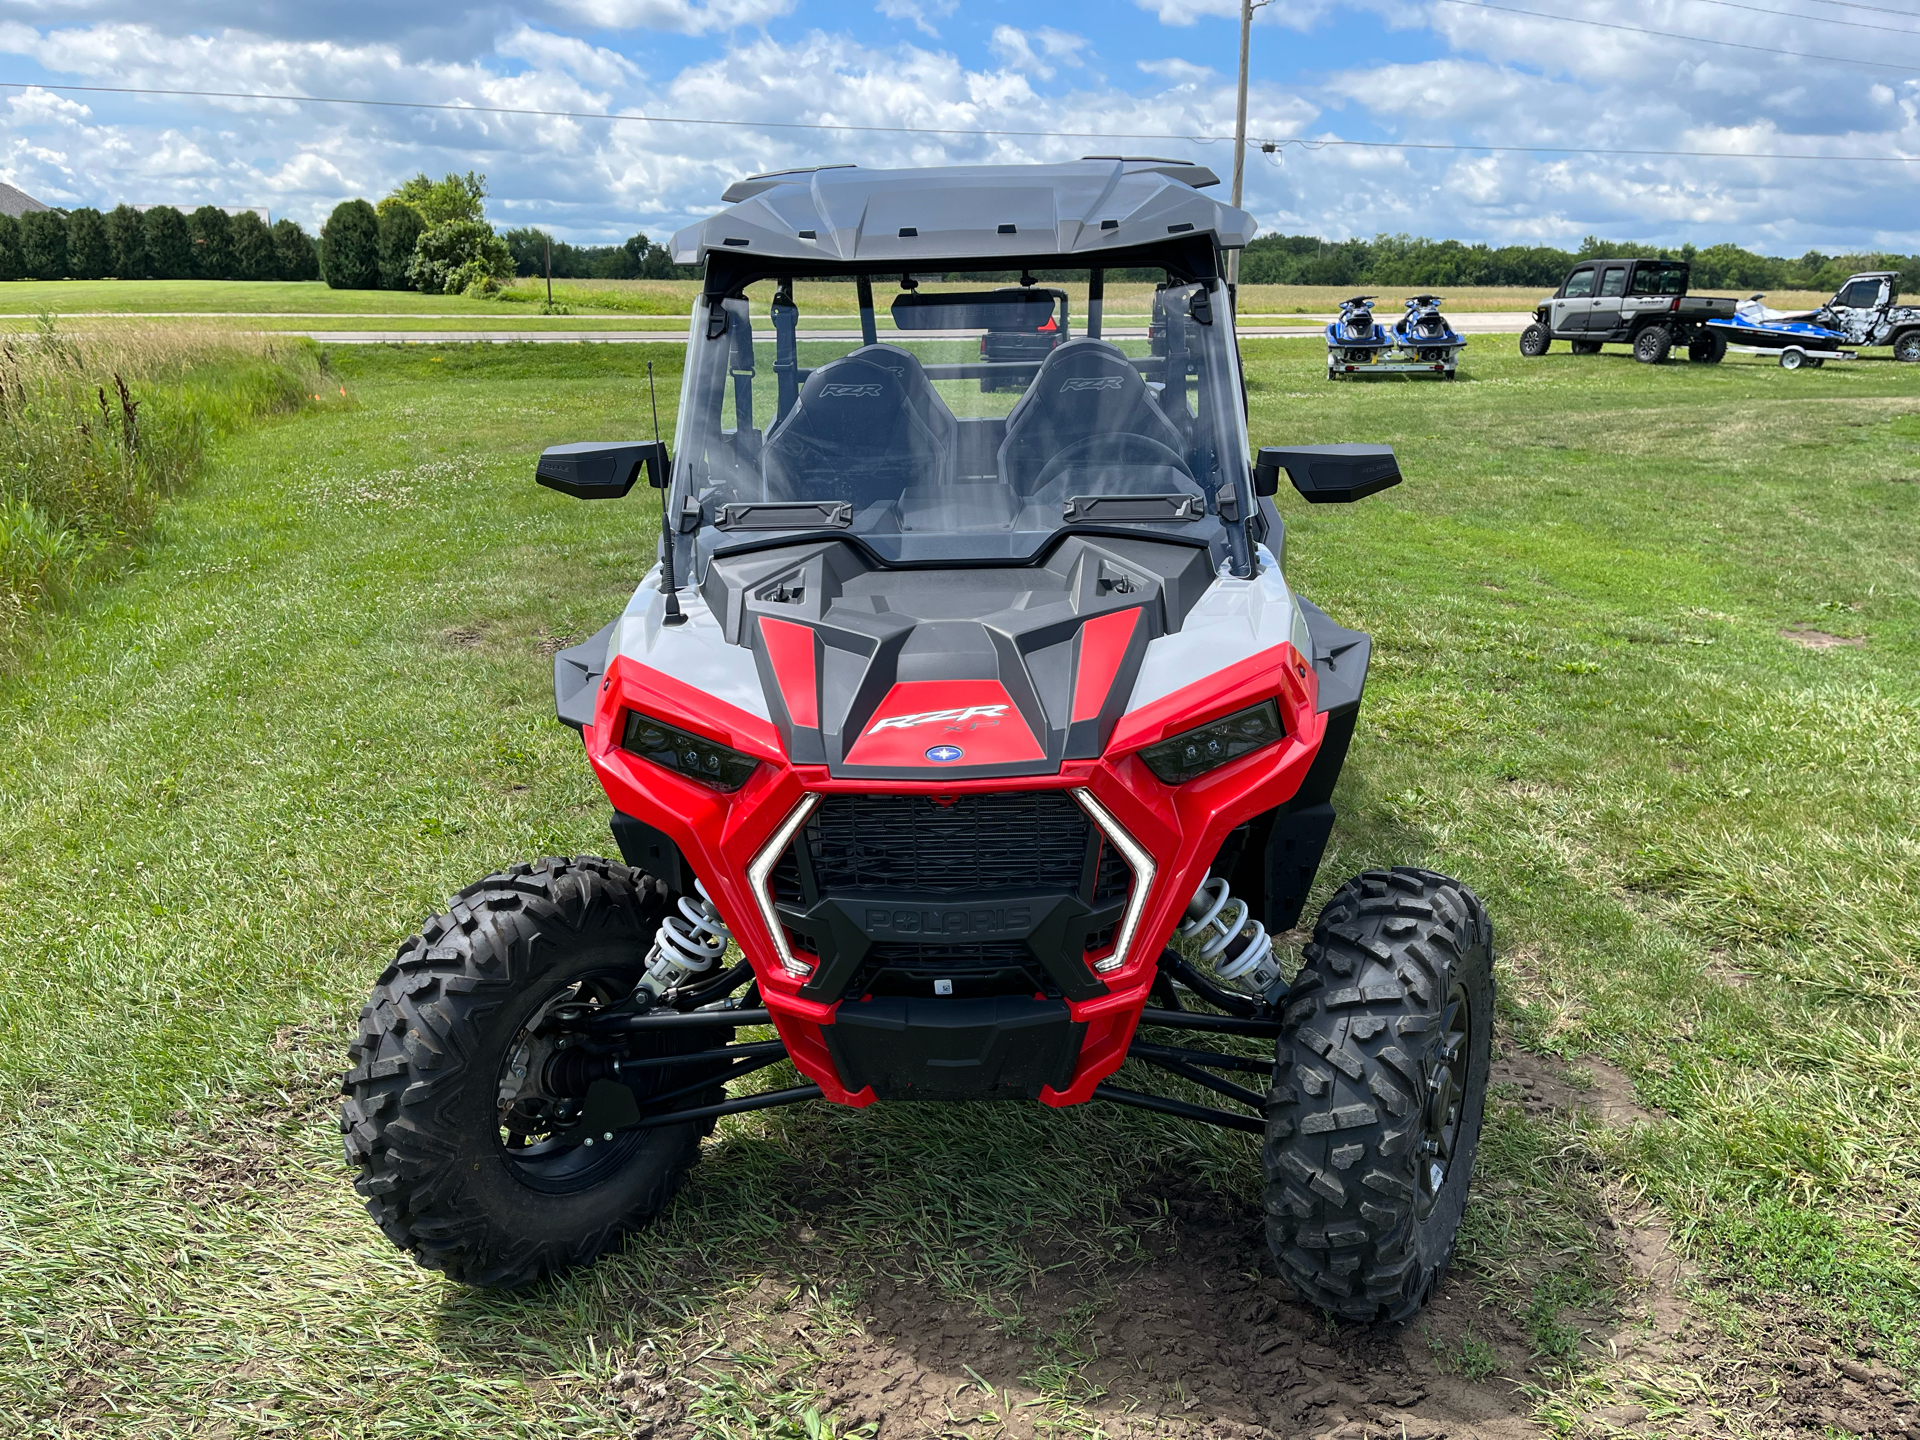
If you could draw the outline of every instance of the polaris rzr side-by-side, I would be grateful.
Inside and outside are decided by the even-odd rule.
[[[736,183],[719,213],[675,238],[676,259],[702,263],[671,454],[658,440],[561,445],[540,457],[538,480],[580,498],[622,497],[644,476],[665,502],[657,562],[612,624],[556,660],[556,704],[608,796],[621,862],[587,856],[516,864],[467,888],[401,948],[364,1009],[344,1085],[345,1153],[377,1224],[422,1264],[469,1283],[508,1286],[591,1260],[667,1206],[718,1118],[811,1099],[853,1107],[908,1100],[1130,1105],[1260,1136],[1269,1241],[1280,1268],[1309,1299],[1357,1321],[1403,1317],[1422,1305],[1451,1258],[1481,1125],[1493,1019],[1492,928],[1462,884],[1420,868],[1370,870],[1334,889],[1290,978],[1271,937],[1298,924],[1334,821],[1331,798],[1358,714],[1371,643],[1292,592],[1282,574],[1281,473],[1311,502],[1351,502],[1400,482],[1392,450],[1372,444],[1251,449],[1223,255],[1251,237],[1251,217],[1200,193],[1216,177],[1180,162],[1102,158],[1051,166],[779,173]],[[1041,270],[1086,287],[1085,329],[1033,355],[983,356],[979,336],[1023,332],[1053,298],[1018,282]],[[1164,343],[1102,328],[1109,271],[1160,272]],[[799,280],[845,282],[859,299],[857,332],[799,312]],[[946,272],[1006,276],[999,288],[933,287]],[[1127,1062],[1174,1079],[1174,1093],[1115,1076]],[[787,1063],[797,1079],[735,1083]]]

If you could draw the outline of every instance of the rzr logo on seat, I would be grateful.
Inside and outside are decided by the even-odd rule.
[[[1090,391],[1117,390],[1121,389],[1123,382],[1121,377],[1114,376],[1105,378],[1069,378],[1062,384],[1060,394],[1079,391]]]
[[[822,386],[820,393],[822,397],[877,397],[883,394],[883,385],[876,383],[869,384],[827,384]]]
[[[922,725],[943,722],[959,723],[971,720],[998,719],[1010,708],[1005,704],[985,704],[924,712],[891,716],[876,720],[866,733],[870,735],[886,730],[914,728]]]

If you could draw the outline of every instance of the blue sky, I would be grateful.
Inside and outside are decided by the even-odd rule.
[[[0,177],[53,204],[263,204],[312,226],[343,197],[381,195],[411,172],[477,169],[489,175],[496,222],[541,224],[575,241],[618,241],[640,229],[657,237],[711,209],[728,181],[756,170],[817,163],[885,165],[1044,160],[1115,151],[1196,158],[1228,176],[1232,142],[942,136],[759,129],[769,121],[1231,137],[1239,0],[1109,0],[1108,4],[957,0],[534,0],[466,6],[293,0],[0,0],[0,81],[285,93],[747,120],[748,127],[658,125],[26,90],[0,90]],[[1280,141],[1367,140],[1813,154],[1819,161],[1366,150],[1287,143],[1277,155],[1249,155],[1246,203],[1265,229],[1340,238],[1394,231],[1506,243],[1574,244],[1584,235],[1669,243],[1732,240],[1774,253],[1920,247],[1920,172],[1860,157],[1920,154],[1920,14],[1838,0],[1499,0],[1505,10],[1456,0],[1272,0],[1255,23],[1250,133]],[[1579,18],[1839,58],[1803,59],[1569,23]]]

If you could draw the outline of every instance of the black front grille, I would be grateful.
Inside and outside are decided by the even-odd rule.
[[[781,855],[770,877],[773,896],[777,905],[798,906],[804,904],[804,898],[798,861],[790,845]]]
[[[996,994],[1059,996],[1060,990],[1023,941],[923,945],[897,942],[873,943],[845,991],[850,998],[871,995],[930,995],[936,978],[949,981],[950,993],[962,997]]]
[[[1059,791],[969,793],[943,803],[929,796],[827,795],[802,832],[818,892],[892,890],[924,894],[985,894],[997,891],[1080,890],[1091,832],[1091,820],[1069,795]]]
[[[1106,992],[1085,958],[1108,948],[1135,877],[1072,795],[1061,790],[975,792],[945,797],[872,794],[823,795],[770,876],[770,888],[792,948],[811,957],[814,972],[801,992],[809,999],[834,1000],[881,996],[974,998],[1039,995],[1083,999]]]
[[[869,946],[867,960],[874,965],[933,965],[943,970],[990,969],[1031,963],[1031,953],[1023,941],[926,945],[895,942],[879,942]]]
[[[1105,904],[1120,900],[1127,895],[1133,879],[1132,870],[1118,850],[1103,838],[1093,897],[1095,904]]]

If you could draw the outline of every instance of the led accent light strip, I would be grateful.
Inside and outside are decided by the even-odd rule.
[[[784,969],[795,978],[804,978],[812,973],[812,967],[805,965],[794,956],[789,946],[770,893],[769,882],[771,873],[787,845],[818,804],[821,795],[809,791],[749,865],[748,874],[751,889]]]
[[[1125,964],[1156,871],[1152,858],[1119,824],[1115,818],[1084,788],[1069,792],[1095,822],[1107,840],[1119,850],[1134,873],[1135,882],[1113,953],[1092,965],[1095,972],[1108,973]]]

